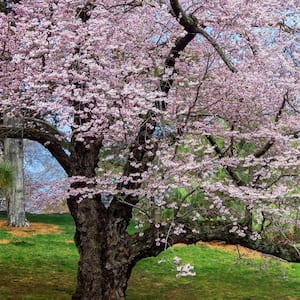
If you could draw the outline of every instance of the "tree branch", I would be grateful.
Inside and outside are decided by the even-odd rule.
[[[280,30],[287,33],[292,34],[298,33],[300,32],[300,28],[293,28],[287,24],[283,21],[280,21],[274,24],[267,24],[270,26],[274,28],[275,27],[279,27]]]
[[[24,117],[23,120],[33,124],[36,127],[34,128],[39,128],[44,131],[50,134],[54,135],[59,136],[63,139],[64,133],[60,131],[56,128],[44,120],[31,117]],[[68,142],[64,139],[66,148],[67,148],[70,146]]]
[[[130,174],[140,174],[148,170],[148,163],[152,161],[155,157],[157,146],[156,144],[152,145],[154,149],[151,149],[152,155],[145,157],[148,152],[147,146],[147,142],[151,140],[157,123],[156,118],[156,113],[153,111],[148,111],[144,118],[144,121],[141,125],[136,140],[131,146],[129,151],[132,155],[128,159],[124,169],[123,176],[130,176]],[[186,35],[177,39],[174,46],[171,49],[165,61],[164,68],[175,68],[176,58],[180,57],[180,54],[193,39],[197,35],[194,33],[187,33]],[[167,80],[161,79],[159,83],[159,90],[164,92],[167,95],[173,83],[172,74]],[[134,180],[137,182],[130,182],[126,185],[122,184],[119,188],[136,189],[142,184]],[[166,110],[166,104],[163,100],[155,103],[156,108],[162,110]],[[135,205],[138,201],[137,197],[132,197],[132,200],[126,199],[127,202]],[[112,203],[117,203],[117,197]],[[134,166],[139,165],[139,168]]]
[[[231,62],[226,55],[224,51],[219,45],[215,39],[211,36],[203,29],[199,27],[197,28],[197,32],[207,39],[207,40],[213,47],[219,55],[231,72],[235,73],[239,72],[238,71]]]
[[[206,135],[207,140],[209,141],[210,145],[214,147],[214,149],[219,158],[223,158],[224,156],[224,155],[221,150],[218,146],[214,138],[210,135]],[[236,183],[239,186],[243,186],[244,184],[244,183],[233,170],[231,167],[227,166],[226,165],[225,169],[230,176]]]
[[[288,177],[299,177],[299,174],[282,174],[280,175],[274,180],[267,185],[268,186],[263,187],[263,189],[268,189],[278,182],[279,180],[280,182],[280,179]]]
[[[275,141],[272,137],[264,146],[255,153],[254,152],[254,157],[259,158],[265,154],[273,145]],[[281,115],[282,115],[283,110],[288,100],[288,92],[286,92],[283,98],[283,100],[279,109],[279,110],[275,116],[275,123],[278,123],[279,120]]]
[[[245,235],[246,236],[242,237],[233,232],[229,232],[234,225],[230,223],[222,221],[203,221],[193,222],[181,219],[177,219],[175,223],[184,225],[183,229],[186,232],[178,235],[171,233],[169,237],[167,246],[163,242],[157,247],[155,240],[158,234],[167,235],[167,227],[163,232],[153,227],[150,228],[145,231],[143,237],[138,234],[131,237],[131,260],[135,262],[143,258],[151,256],[156,256],[166,248],[178,243],[193,244],[199,241],[208,241],[217,240],[224,241],[229,244],[240,245],[268,254],[275,256],[288,261],[300,263],[300,259],[299,250],[293,245],[282,243],[275,244],[265,239],[259,239],[255,240],[251,238],[252,232],[248,231],[244,231]]]
[[[195,34],[198,33],[200,34],[209,42],[219,55],[231,72],[235,73],[238,71],[227,57],[224,51],[213,37],[208,33],[204,30],[204,26],[203,24],[197,25],[199,24],[199,20],[193,15],[186,15],[179,3],[178,0],[170,0],[171,7],[176,18],[179,20],[179,24],[183,26],[186,31],[191,34]]]
[[[10,126],[0,125],[0,138],[14,138],[23,139],[23,138],[35,141],[39,143],[43,146],[54,156],[64,169],[68,175],[69,174],[72,166],[71,161],[69,157],[64,150],[65,141],[55,137],[53,134],[49,134],[40,130],[36,128],[12,127]]]

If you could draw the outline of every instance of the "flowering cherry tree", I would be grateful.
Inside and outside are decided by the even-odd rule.
[[[296,0],[239,1],[145,0],[97,0],[83,1],[41,0],[1,1],[0,36],[1,65],[0,102],[1,117],[17,118],[19,126],[0,126],[0,137],[25,138],[39,142],[53,155],[68,174],[70,187],[67,197],[68,206],[76,224],[75,242],[80,255],[76,291],[72,299],[124,299],[129,276],[136,262],[144,257],[156,255],[174,243],[217,239],[240,244],[299,263],[299,251],[288,241],[274,244],[263,235],[272,224],[280,225],[283,233],[292,226],[297,226],[299,157],[300,151],[298,138],[299,124],[299,12]],[[126,230],[133,217],[138,232],[130,236]]]

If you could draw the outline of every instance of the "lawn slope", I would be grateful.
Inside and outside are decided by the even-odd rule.
[[[183,247],[174,247],[154,258],[150,258],[140,261],[134,269],[128,286],[128,300],[169,300],[232,299],[255,300],[268,299],[273,300],[280,299],[293,300],[300,299],[300,264],[287,263],[270,258],[250,258],[240,257],[232,251],[213,248],[209,245],[202,244]],[[8,232],[4,227],[0,225],[0,299],[31,299],[35,300],[70,299],[75,286],[78,255],[73,242],[74,225],[69,215],[57,215],[29,215],[30,223],[38,222],[42,223],[25,230],[26,234],[18,234],[14,232]],[[191,263],[195,267],[196,277],[176,278],[176,267],[173,262],[174,255],[180,257],[183,263]],[[5,216],[0,216],[3,221]]]

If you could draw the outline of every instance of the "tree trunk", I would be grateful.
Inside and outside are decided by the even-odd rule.
[[[26,219],[25,213],[24,192],[23,157],[23,141],[20,139],[11,139],[7,138],[4,142],[4,147],[5,159],[8,163],[12,165],[14,169],[15,178],[13,186],[8,189],[7,194],[7,200],[8,222],[8,226],[17,227],[23,227],[29,225]]]
[[[110,300],[125,299],[125,293],[132,268],[134,263],[129,260],[128,234],[126,233],[127,223],[122,219],[112,215],[109,209],[107,210],[101,202],[100,195],[99,198],[84,200],[79,203],[74,199],[68,199],[68,205],[76,224],[75,243],[78,249],[80,256],[78,267],[76,292],[71,299],[78,300],[89,300],[100,299]]]
[[[1,192],[0,190],[0,211],[5,211],[7,208],[6,200],[5,195],[2,190]],[[0,139],[0,162],[3,162],[4,160],[4,140],[2,139]]]

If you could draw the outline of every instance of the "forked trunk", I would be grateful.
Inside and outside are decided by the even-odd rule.
[[[78,267],[77,282],[77,286],[76,291],[72,298],[78,300],[110,300],[125,299],[125,295],[127,284],[134,263],[129,263],[128,236],[126,232],[126,224],[120,219],[113,217],[104,207],[100,199],[94,199],[83,201],[78,203],[73,199],[69,199],[68,204],[72,215],[76,224],[75,243],[78,249],[80,256]]]

